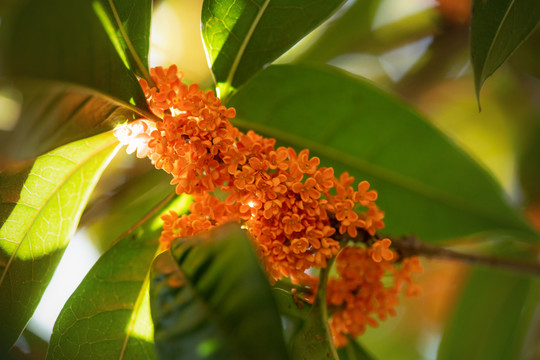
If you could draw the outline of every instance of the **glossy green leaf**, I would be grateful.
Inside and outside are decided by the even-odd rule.
[[[47,152],[63,144],[91,136],[112,128],[114,125],[138,118],[151,116],[146,111],[140,110],[129,104],[95,91],[68,83],[34,79],[25,79],[16,83],[24,95],[20,118],[15,128],[11,131],[0,131],[0,148],[4,156],[15,159],[23,159]]]
[[[33,313],[76,227],[87,200],[102,172],[116,151],[118,142],[110,132],[63,146],[37,158],[31,167],[12,174],[7,170],[0,174],[0,267],[0,308],[5,310],[0,312],[0,353],[13,344]]]
[[[179,213],[186,212],[190,196],[183,196],[171,202],[172,196],[168,196],[136,222],[125,224],[127,230],[118,240],[96,263],[64,306],[55,324],[48,351],[48,359],[156,359],[153,341],[153,328],[151,319],[148,293],[149,287],[149,274],[152,262],[159,246],[158,241],[162,228],[162,223],[159,216],[168,209],[173,209]]]
[[[103,131],[103,127],[110,128],[114,123],[132,119],[132,115],[124,109],[118,112],[117,107],[126,108],[130,104],[142,109],[147,109],[146,101],[135,76],[122,61],[109,38],[93,7],[94,0],[71,1],[67,0],[53,0],[49,1],[27,0],[14,6],[9,15],[2,18],[2,29],[0,41],[0,60],[2,73],[22,91],[22,104],[23,112],[16,127],[10,132],[0,131],[0,149],[19,158],[38,155],[60,145]],[[148,17],[147,9],[135,5],[129,13],[121,14],[126,17],[126,30],[141,50],[149,48],[140,44],[149,42],[149,21],[130,21]],[[35,139],[30,143],[7,141],[13,138],[24,139],[29,135]],[[92,110],[105,117],[92,116]],[[128,1],[122,8],[129,9]],[[48,147],[43,146],[39,140],[43,140]],[[48,138],[54,134],[54,142]]]
[[[438,241],[485,231],[498,231],[519,232],[522,240],[537,240],[537,235],[517,212],[508,205],[501,188],[489,174],[446,137],[411,109],[366,81],[328,67],[287,66],[270,66],[237,91],[228,104],[236,108],[237,116],[233,123],[245,130],[252,129],[265,136],[274,138],[282,145],[311,149],[313,155],[319,156],[323,165],[333,165],[337,175],[346,170],[356,177],[357,181],[368,180],[379,193],[378,205],[385,211],[386,233],[399,236],[413,234],[426,241]]]
[[[438,354],[438,360],[462,359],[491,360],[519,359],[522,352],[523,343],[532,318],[532,314],[539,298],[538,294],[540,287],[539,279],[493,270],[474,270],[459,300],[458,305],[443,334]]]
[[[495,1],[473,0],[471,23],[471,53],[477,96],[479,96],[480,90],[485,80],[496,71],[526,38],[530,35],[540,22],[540,2],[533,0],[501,0]]]
[[[288,356],[282,334],[280,319],[267,278],[259,263],[252,245],[245,232],[235,224],[229,224],[189,238],[179,238],[173,244],[170,252],[163,253],[155,261],[155,273],[151,287],[151,304],[155,330],[155,340],[158,353],[162,359],[287,359]]]
[[[102,24],[122,61],[126,67],[135,72],[143,78],[150,79],[148,72],[149,32],[151,18],[152,0],[95,0],[92,4],[95,12]]]
[[[292,2],[285,0],[227,0],[223,1],[215,0],[204,0],[202,14],[202,34],[206,49],[207,57],[215,78],[220,97],[225,98],[236,88],[241,85],[265,66],[273,61],[325,20],[339,7],[343,4],[344,0],[299,0]]]

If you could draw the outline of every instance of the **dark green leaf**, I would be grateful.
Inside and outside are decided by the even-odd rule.
[[[339,360],[372,360],[375,358],[369,354],[358,342],[351,338],[349,338],[349,342],[345,347],[338,349]]]
[[[471,53],[477,96],[479,96],[480,90],[485,80],[512,54],[540,23],[540,2],[536,0],[501,0],[495,1],[473,0],[471,24]]]
[[[26,79],[16,83],[24,95],[21,115],[16,127],[11,131],[0,131],[0,148],[4,156],[16,159],[23,159],[47,152],[63,144],[100,133],[113,127],[114,125],[144,116],[151,116],[131,105],[92,90],[67,83],[33,79]]]
[[[46,356],[48,346],[48,342],[47,342],[37,335],[27,329],[25,329],[15,345],[12,348],[6,356],[1,358],[8,360],[33,360],[44,359]]]
[[[154,256],[158,250],[158,239],[162,229],[162,223],[159,218],[164,211],[171,208],[180,213],[185,212],[190,199],[187,195],[181,197],[171,203],[172,196],[168,196],[138,221],[126,224],[127,232],[119,238],[116,244],[101,257],[66,303],[55,324],[49,347],[48,358],[53,359],[156,359],[153,343],[153,330],[150,312],[148,292],[149,288],[149,274]]]
[[[247,234],[234,224],[229,224],[211,231],[188,238],[179,238],[174,242],[170,252],[163,253],[155,261],[155,273],[151,287],[151,297],[152,317],[154,321],[156,346],[161,359],[287,359],[288,357],[282,334],[280,319],[266,276],[259,263]]]
[[[202,14],[202,33],[206,48],[207,56],[212,69],[219,92],[220,97],[225,98],[236,88],[241,85],[257,72],[277,58],[331,15],[337,8],[343,4],[345,0],[299,0],[292,2],[285,0],[227,0],[223,1],[213,0],[204,0]]]
[[[92,3],[95,12],[100,20],[116,50],[126,67],[137,73],[141,78],[150,79],[148,72],[148,59],[150,36],[149,31],[150,27],[152,4],[152,0],[97,0]]]
[[[520,354],[527,330],[530,324],[534,307],[538,300],[538,293],[540,286],[538,279],[491,270],[476,270],[472,274],[459,301],[457,308],[443,334],[438,355],[438,360],[453,359],[500,360],[521,358]]]
[[[0,312],[0,353],[14,343],[34,311],[46,287],[63,252],[75,230],[87,200],[101,174],[117,149],[118,141],[110,132],[82,140],[64,146],[37,158],[32,166],[10,175],[7,170],[0,174],[0,267],[0,308],[5,310]]]
[[[238,118],[232,122],[244,129],[252,129],[265,136],[276,138],[279,144],[309,149],[326,165],[334,166],[337,175],[348,170],[358,181],[368,180],[379,193],[378,205],[385,211],[386,232],[397,236],[414,234],[426,241],[438,241],[485,231],[519,231],[523,240],[537,239],[537,235],[519,214],[507,204],[501,188],[492,177],[452,142],[411,109],[365,81],[326,67],[272,66],[260,73],[233,96],[228,105],[236,107]]]
[[[44,146],[38,146],[38,140],[31,143],[22,142],[6,144],[4,140],[13,138],[24,139],[28,133],[44,141],[57,130],[61,135],[55,135],[54,147],[94,134],[116,122],[132,119],[131,111],[121,110],[119,114],[115,109],[120,105],[132,104],[142,109],[147,109],[146,101],[136,78],[119,57],[93,7],[94,0],[71,1],[67,0],[54,0],[48,1],[30,0],[21,2],[7,16],[2,18],[2,29],[0,41],[0,62],[3,74],[13,81],[16,86],[21,86],[23,112],[14,131],[10,133],[0,132],[1,148],[13,155],[19,151],[26,156],[42,154]],[[135,21],[149,16],[142,7],[134,7],[132,12],[123,15],[127,16],[126,30],[136,39],[140,52],[145,47],[141,44],[148,39],[149,21]],[[93,118],[91,110],[105,114],[104,118]],[[45,130],[43,134],[38,130],[33,129],[41,115],[39,129]],[[49,115],[57,110],[58,120]],[[45,123],[53,120],[52,124]]]

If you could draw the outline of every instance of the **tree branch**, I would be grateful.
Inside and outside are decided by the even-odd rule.
[[[482,255],[463,253],[448,249],[428,244],[422,242],[414,236],[399,238],[390,238],[393,247],[401,257],[421,256],[429,258],[434,258],[454,260],[474,265],[481,265],[518,272],[537,275],[540,275],[540,264],[536,263],[516,261],[516,260],[493,257]]]

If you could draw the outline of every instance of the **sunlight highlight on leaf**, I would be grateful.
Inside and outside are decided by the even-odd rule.
[[[326,19],[343,4],[344,0],[300,0],[293,3],[287,1],[273,0],[228,0],[224,1],[210,0],[204,0],[201,19],[202,25],[202,33],[205,44],[208,61],[212,69],[220,98],[225,98],[235,89],[264,67],[276,59]]]
[[[106,166],[119,148],[116,138],[109,132],[97,136],[72,143],[54,150],[36,159],[32,166],[10,175],[7,170],[0,174],[0,220],[2,224],[0,231],[0,308],[11,310],[0,314],[0,323],[5,325],[0,329],[1,341],[0,351],[16,339],[31,316],[54,272],[56,266],[75,230],[82,212],[91,193]]]
[[[148,209],[139,218],[127,217],[135,222],[125,223],[126,230],[108,251],[104,253],[66,303],[55,324],[48,354],[49,359],[71,359],[80,357],[89,358],[133,359],[137,358],[152,359],[156,358],[153,342],[153,330],[150,315],[148,292],[148,276],[153,258],[159,250],[158,239],[162,229],[161,214],[172,209],[180,213],[186,212],[191,198],[187,196],[175,196],[169,193],[157,204]],[[135,208],[129,211],[139,215],[140,210]],[[88,328],[102,329],[96,332],[88,332]]]

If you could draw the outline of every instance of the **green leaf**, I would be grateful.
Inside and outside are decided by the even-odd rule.
[[[150,38],[149,30],[151,18],[152,0],[95,0],[92,4],[94,9],[117,52],[127,68],[135,72],[141,77],[151,81],[148,71],[148,58]]]
[[[172,196],[167,196],[157,206],[136,222],[126,224],[127,230],[109,250],[101,257],[66,303],[55,324],[52,334],[47,358],[54,359],[152,359],[156,358],[153,342],[153,328],[151,319],[148,293],[149,285],[149,274],[154,256],[158,250],[158,239],[162,229],[162,224],[159,217],[166,209],[172,208],[181,213],[187,210],[189,196],[183,196],[171,203]]]
[[[228,105],[237,108],[237,118],[232,122],[244,129],[252,129],[263,136],[275,138],[282,145],[311,149],[313,155],[319,156],[323,165],[334,167],[337,175],[344,171],[351,173],[357,181],[368,180],[379,195],[378,204],[385,213],[386,233],[397,236],[414,234],[423,240],[433,242],[486,231],[498,231],[519,232],[523,240],[537,240],[537,235],[519,214],[509,206],[500,187],[493,178],[451,141],[411,109],[364,80],[350,77],[344,73],[327,67],[287,66],[271,66],[260,73],[232,96]]]
[[[83,227],[94,243],[106,249],[126,231],[130,224],[134,224],[146,214],[149,210],[154,208],[159,205],[164,198],[175,192],[175,187],[170,185],[170,181],[171,175],[163,171],[157,171],[150,163],[148,172],[141,176],[137,176],[132,178],[122,185],[119,191],[112,196],[101,201],[86,209],[81,219],[80,226]]]
[[[4,156],[15,159],[26,159],[49,151],[64,144],[100,133],[111,128],[116,124],[142,117],[152,117],[148,112],[140,110],[132,105],[98,92],[69,83],[35,79],[25,79],[16,83],[24,95],[23,106],[19,121],[13,131],[0,131],[0,148]]]
[[[348,344],[344,347],[338,349],[339,360],[372,360],[375,358],[367,352],[358,342],[351,338],[349,338]]]
[[[0,131],[0,148],[12,155],[17,154],[18,158],[39,155],[52,148],[48,136],[57,133],[53,147],[103,131],[103,127],[109,128],[115,123],[132,119],[132,112],[116,111],[117,106],[126,107],[131,104],[145,111],[147,107],[143,93],[133,72],[129,70],[118,55],[93,7],[94,0],[71,1],[67,0],[53,0],[49,1],[29,0],[14,6],[8,17],[3,17],[0,45],[0,61],[4,75],[21,90],[23,112],[15,129],[11,132]],[[140,20],[149,16],[146,9],[140,6],[134,6],[131,12],[126,14],[126,32],[135,39],[140,51],[144,50],[143,42],[148,40],[149,22]],[[5,141],[12,138],[25,139],[29,133],[36,139],[32,143]],[[39,145],[39,139],[46,140],[47,148]],[[93,110],[105,117],[95,118],[92,114]],[[128,9],[127,4],[121,8]]]
[[[202,14],[202,34],[209,63],[212,69],[220,97],[225,98],[236,88],[241,85],[266,65],[272,62],[326,19],[338,8],[343,4],[345,0],[298,0],[293,3],[286,0],[227,0],[223,1],[213,0],[204,0]]]
[[[46,287],[63,252],[75,230],[79,219],[93,188],[118,147],[118,141],[110,132],[82,140],[64,146],[37,158],[33,165],[10,175],[7,170],[0,174],[0,272],[0,308],[5,310],[0,312],[0,353],[10,347],[22,331],[35,309]]]
[[[234,224],[228,224],[211,231],[188,238],[179,238],[174,242],[170,252],[163,253],[155,261],[155,273],[151,287],[151,304],[155,330],[155,343],[161,359],[287,359],[288,357],[282,334],[280,319],[267,278],[259,263],[247,234]]]
[[[520,358],[523,343],[532,318],[532,314],[537,303],[540,286],[538,279],[491,270],[474,270],[460,298],[457,308],[443,334],[438,354],[438,360],[453,359],[499,360]]]
[[[496,1],[474,0],[472,6],[471,29],[471,54],[474,73],[477,98],[484,81],[497,70],[512,53],[518,48],[540,23],[540,2],[533,0],[502,0]]]
[[[16,344],[11,349],[7,355],[2,359],[13,360],[43,359],[47,356],[46,355],[48,347],[48,342],[44,340],[40,337],[27,329],[25,329],[18,340]]]

